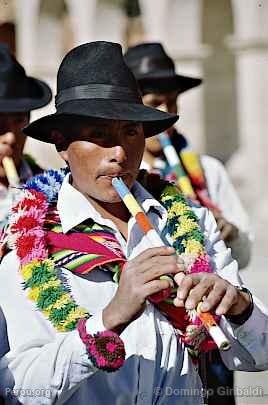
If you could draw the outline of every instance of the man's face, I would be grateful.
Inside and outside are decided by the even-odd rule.
[[[125,121],[99,120],[95,125],[84,125],[79,131],[79,136],[73,139],[68,138],[68,143],[61,155],[69,164],[72,173],[73,185],[86,196],[98,201],[112,203],[119,202],[120,198],[112,185],[112,181],[113,177],[120,176],[129,188],[131,188],[138,174],[139,169],[144,149],[144,136],[142,124]]]
[[[178,90],[170,92],[161,94],[152,93],[148,94],[147,94],[143,96],[143,102],[144,104],[155,108],[159,108],[160,110],[168,112],[173,114],[177,114],[177,106]]]
[[[17,167],[20,164],[25,143],[26,137],[22,132],[22,128],[26,126],[29,121],[29,113],[25,112],[11,113],[0,113],[0,144],[2,143],[6,144],[11,147],[12,151],[12,157]],[[4,169],[0,166],[0,177],[4,177]]]
[[[178,91],[175,91],[162,94],[157,94],[151,93],[143,96],[143,103],[148,106],[159,109],[163,111],[168,112],[173,114],[177,114],[177,103]],[[157,135],[146,139],[146,148],[149,152],[155,156],[159,156],[162,150],[162,148]]]

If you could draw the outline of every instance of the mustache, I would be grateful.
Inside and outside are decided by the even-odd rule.
[[[114,168],[100,169],[98,172],[97,177],[103,176],[112,177],[120,177],[133,174],[134,170],[127,170],[122,168],[118,168],[112,167]]]

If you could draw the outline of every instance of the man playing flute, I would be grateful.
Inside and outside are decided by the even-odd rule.
[[[66,169],[48,172],[33,179],[25,185],[23,195],[13,208],[7,235],[10,251],[2,260],[0,275],[0,302],[6,318],[10,341],[9,368],[14,377],[13,393],[22,404],[161,404],[202,404],[202,385],[196,368],[198,353],[212,348],[214,344],[199,322],[190,315],[202,300],[201,310],[212,312],[231,343],[231,348],[221,354],[225,364],[231,369],[256,371],[268,369],[267,313],[263,305],[252,298],[250,292],[241,286],[236,263],[220,239],[215,220],[209,211],[186,200],[176,188],[157,178],[139,174],[139,169],[144,150],[145,138],[158,133],[173,125],[179,117],[143,105],[134,76],[125,64],[120,44],[100,41],[81,45],[68,53],[59,67],[57,82],[56,113],[37,120],[24,129],[26,134],[40,140],[54,144],[67,165]],[[166,245],[153,249],[111,184],[115,177],[120,177],[131,191]]]

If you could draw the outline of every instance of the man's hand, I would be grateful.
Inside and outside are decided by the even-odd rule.
[[[224,242],[230,242],[238,237],[239,230],[238,229],[235,225],[227,221],[221,214],[217,212],[213,212],[215,218],[222,238]]]
[[[202,300],[201,310],[204,312],[210,311],[219,315],[241,315],[249,306],[251,301],[248,294],[240,291],[228,282],[216,274],[206,273],[196,273],[183,276],[181,274],[175,275],[174,279],[179,286],[177,292],[177,296],[174,300],[174,305],[184,307],[187,309],[194,309]]]
[[[175,274],[183,270],[177,261],[177,257],[174,255],[175,249],[168,247],[160,247],[158,248],[152,248],[145,251],[132,260],[127,263],[121,275],[119,285],[116,293],[112,300],[103,312],[103,322],[105,327],[109,330],[122,330],[128,323],[134,319],[144,310],[146,299],[151,295],[159,292],[171,286],[169,280],[159,280],[162,275]]]

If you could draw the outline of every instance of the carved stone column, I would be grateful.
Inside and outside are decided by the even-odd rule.
[[[243,179],[244,186],[243,191],[248,206],[255,211],[257,215],[263,217],[267,223],[268,211],[267,205],[268,195],[268,191],[266,185],[266,174],[268,171],[268,161],[267,157],[268,145],[268,138],[267,134],[268,126],[268,28],[267,20],[268,12],[268,3],[263,1],[249,1],[233,0],[233,7],[235,19],[235,33],[233,37],[229,38],[228,44],[235,54],[236,58],[237,76],[237,92],[239,127],[240,148],[237,154],[232,161],[232,168],[239,178]]]

